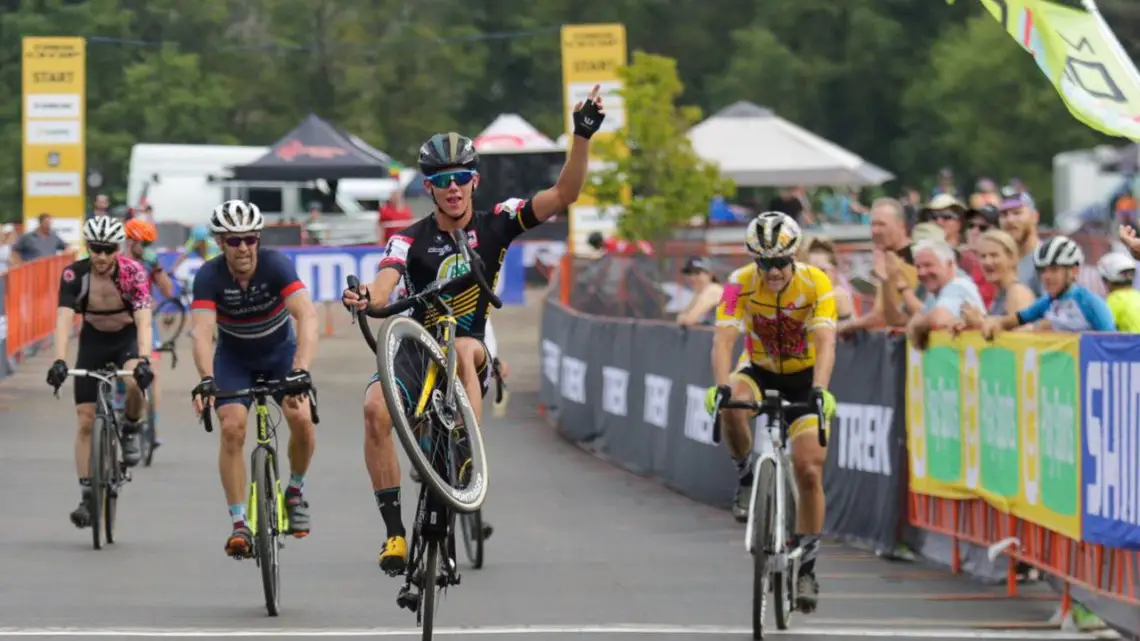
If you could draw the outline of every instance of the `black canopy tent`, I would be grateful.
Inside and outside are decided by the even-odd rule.
[[[304,121],[275,144],[267,154],[252,163],[232,168],[232,180],[241,181],[296,182],[322,179],[330,181],[349,178],[388,178],[393,164],[392,158],[353,135],[343,131],[317,116],[311,113]]]

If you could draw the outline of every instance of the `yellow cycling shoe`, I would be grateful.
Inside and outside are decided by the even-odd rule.
[[[394,536],[388,538],[385,544],[384,548],[379,557],[379,564],[382,570],[391,576],[395,576],[403,573],[406,569],[408,552],[406,540],[404,536]]]

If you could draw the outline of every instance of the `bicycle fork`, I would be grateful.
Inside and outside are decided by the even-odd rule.
[[[792,477],[791,466],[782,450],[773,442],[772,452],[766,452],[760,455],[754,464],[754,477],[749,505],[755,507],[757,494],[760,485],[757,472],[767,461],[771,461],[775,468],[774,508],[771,515],[773,536],[772,549],[767,559],[766,571],[770,574],[774,572],[787,573],[793,578],[798,577],[799,569],[804,549],[798,545],[789,551],[788,543],[793,533],[788,531],[787,525],[788,519],[787,511],[799,503],[798,489]],[[750,512],[746,527],[745,539],[747,552],[754,554],[754,534],[756,514]],[[797,581],[790,581],[793,603],[796,596],[794,593]],[[792,506],[787,505],[787,497],[790,490],[792,497]]]

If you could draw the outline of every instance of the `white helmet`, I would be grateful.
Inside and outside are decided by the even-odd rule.
[[[1102,257],[1097,266],[1099,274],[1104,280],[1114,284],[1131,284],[1134,279],[1136,268],[1136,262],[1130,255],[1118,252],[1113,252]]]
[[[759,214],[748,226],[746,233],[746,247],[749,253],[758,258],[773,258],[794,257],[802,239],[800,227],[793,218],[781,212],[770,211]]]
[[[209,226],[210,231],[216,234],[231,233],[243,233],[262,230],[264,226],[264,219],[259,209],[255,204],[237,200],[229,200],[216,207],[210,219]]]
[[[85,240],[89,242],[111,244],[121,244],[126,238],[123,224],[118,219],[104,215],[95,217],[87,221],[83,230]]]
[[[1034,264],[1039,269],[1051,266],[1073,267],[1082,265],[1084,260],[1083,252],[1078,244],[1068,237],[1058,235],[1050,238],[1039,246],[1034,255]]]

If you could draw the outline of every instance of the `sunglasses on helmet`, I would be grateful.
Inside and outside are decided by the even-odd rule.
[[[438,173],[425,177],[435,188],[442,189],[448,188],[453,181],[458,186],[464,186],[471,182],[478,173],[473,170],[456,170]]]

